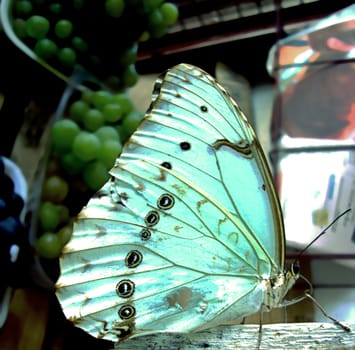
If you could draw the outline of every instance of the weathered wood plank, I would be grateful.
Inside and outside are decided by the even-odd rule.
[[[115,348],[121,350],[153,350],[158,349],[162,350],[167,349],[171,350],[176,349],[182,350],[211,349],[281,349],[320,349],[324,350],[329,349],[355,349],[355,324],[349,325],[353,331],[347,332],[337,326],[330,323],[283,323],[281,324],[275,324],[263,325],[260,346],[258,345],[259,335],[259,325],[242,325],[224,326],[195,333],[180,334],[174,333],[164,333],[142,336],[134,338],[118,343]]]

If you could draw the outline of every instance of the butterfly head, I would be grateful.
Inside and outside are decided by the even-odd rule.
[[[274,308],[286,306],[290,303],[286,298],[287,294],[292,287],[300,276],[300,269],[298,263],[293,263],[289,268],[282,272],[281,272],[274,277],[266,279],[266,292],[265,292],[263,305],[265,310],[268,311]]]

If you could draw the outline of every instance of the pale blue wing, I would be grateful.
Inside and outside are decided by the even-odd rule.
[[[148,332],[167,331],[191,331],[230,321],[258,311],[262,304],[265,279],[283,269],[283,232],[278,204],[263,154],[250,126],[225,91],[207,73],[188,65],[179,65],[170,70],[156,86],[153,103],[138,131],[131,137],[111,173],[113,178],[88,204],[78,217],[73,238],[67,248],[61,263],[61,273],[57,294],[66,315],[91,334],[111,339]]]
[[[226,91],[209,75],[192,65],[180,64],[167,72],[161,80],[157,82],[153,96],[153,102],[142,125],[129,141],[120,159],[148,159],[157,164],[167,162],[173,164],[173,172],[187,179],[195,179],[194,186],[201,189],[230,212],[236,214],[256,234],[261,246],[265,247],[277,266],[284,266],[283,255],[279,253],[284,251],[284,236],[281,212],[265,157],[252,129],[242,112]],[[226,140],[235,145],[250,144],[251,157],[244,157],[228,147],[220,147],[217,153],[212,146],[217,140]],[[182,143],[191,145],[191,149],[186,151],[181,150]]]

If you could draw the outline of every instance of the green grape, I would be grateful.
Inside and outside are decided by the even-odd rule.
[[[41,39],[45,37],[46,37],[50,27],[50,23],[49,22],[45,17],[37,15],[32,15],[34,16],[29,17],[26,21],[25,29],[28,36],[29,36],[36,39]]]
[[[120,105],[115,103],[109,103],[104,106],[102,112],[104,119],[107,123],[112,123],[116,122],[121,119],[122,115],[122,109]]]
[[[103,90],[98,90],[93,93],[92,99],[92,103],[97,109],[102,110],[104,106],[105,105],[112,102],[113,99],[112,94],[107,91]]]
[[[103,113],[103,112],[97,109],[91,108],[84,114],[82,121],[85,129],[89,131],[94,131],[98,129],[100,127],[104,125],[105,121]]]
[[[165,3],[163,3],[160,7],[160,11],[163,17],[163,21],[165,25],[171,25],[175,23],[176,23],[177,20],[179,15],[179,11],[177,6],[173,3],[167,2]]]
[[[95,134],[100,140],[102,142],[109,140],[119,141],[119,135],[115,128],[111,126],[106,125],[101,127],[95,131]]]
[[[166,34],[167,32],[167,26],[164,24],[160,24],[162,25],[154,26],[150,26],[149,29],[149,34],[150,34],[152,38],[160,38]]]
[[[51,232],[46,232],[38,238],[35,244],[35,248],[38,255],[44,258],[51,259],[53,259],[58,258],[61,253],[63,245],[61,240],[55,233]]]
[[[57,55],[58,50],[57,46],[54,41],[51,40],[47,38],[43,38],[38,40],[33,49],[35,53],[36,54],[40,57],[46,60]]]
[[[86,52],[88,49],[88,45],[86,41],[85,41],[81,38],[77,36],[76,36],[72,38],[72,44],[73,48],[79,52]]]
[[[92,162],[91,162],[86,165],[83,170],[83,179],[85,183],[91,190],[96,191],[100,189],[105,183],[109,178],[109,174],[106,167],[105,166],[101,161],[97,160]]]
[[[122,144],[124,144],[127,140],[131,134],[126,133],[122,124],[117,124],[119,125],[115,125],[115,128],[117,132],[119,135],[119,139]]]
[[[139,76],[137,72],[134,64],[131,64],[125,69],[122,75],[122,82],[125,87],[131,87],[135,85],[138,80]]]
[[[85,102],[89,105],[91,104],[94,93],[95,92],[89,89],[85,89],[82,93],[81,96],[81,100]]]
[[[62,13],[63,9],[63,5],[60,3],[51,3],[49,6],[50,11],[55,14],[59,14]]]
[[[64,205],[60,204],[57,205],[60,217],[60,225],[67,224],[69,222],[70,218],[69,212],[69,208]]]
[[[61,177],[57,175],[54,175],[47,177],[44,181],[42,192],[42,198],[47,201],[50,201],[55,203],[59,203],[63,201],[66,197],[69,191],[69,187],[67,182]]]
[[[148,30],[150,35],[154,38],[159,38],[166,34],[167,30],[167,26],[165,23],[165,19],[162,12],[159,7],[159,9],[155,9],[148,17]]]
[[[64,226],[56,233],[61,242],[63,248],[70,240],[72,236],[73,230],[73,228],[72,223],[69,224]]]
[[[68,119],[61,119],[54,124],[51,131],[52,143],[53,148],[57,153],[62,154],[70,151],[72,147],[72,144],[76,136],[79,134],[80,130],[79,126],[72,120]]]
[[[150,26],[157,27],[158,27],[164,24],[164,20],[162,12],[161,13],[160,9],[155,9],[148,17],[148,21]]]
[[[144,114],[138,111],[132,111],[125,117],[122,123],[123,132],[127,135],[131,135],[137,128],[144,116]]]
[[[124,0],[106,0],[105,3],[105,7],[107,14],[113,17],[117,18],[121,17],[125,7],[125,3]]]
[[[58,226],[60,222],[60,212],[58,208],[54,203],[47,201],[40,203],[39,212],[39,222],[41,227],[43,231],[52,231],[54,232]]]
[[[85,115],[89,110],[89,106],[85,101],[81,100],[77,100],[70,105],[69,110],[69,114],[72,119],[81,124]]]
[[[55,25],[54,31],[58,38],[66,38],[70,36],[72,32],[73,28],[73,25],[71,21],[64,19],[60,19]]]
[[[58,53],[58,57],[60,61],[63,65],[68,67],[72,67],[75,65],[76,61],[76,55],[75,51],[71,48],[67,47],[60,49]]]
[[[133,104],[131,100],[128,95],[124,93],[119,93],[121,94],[115,94],[113,97],[113,103],[116,103],[120,105],[122,110],[122,114],[125,115],[132,111],[133,109]]]
[[[26,21],[22,19],[18,18],[15,18],[13,22],[13,28],[16,35],[21,39],[27,38],[25,37],[27,36],[26,29]]]
[[[149,13],[156,9],[164,0],[144,0],[143,5],[144,9],[146,13]]]
[[[74,153],[70,152],[63,155],[62,154],[61,161],[61,165],[68,175],[75,175],[79,173],[82,169],[85,163],[84,161],[77,157]]]
[[[20,17],[24,18],[30,15],[32,11],[33,7],[31,2],[26,0],[21,0],[23,1],[16,1],[14,11],[15,9],[15,14]]]
[[[120,64],[123,66],[127,66],[136,62],[137,58],[138,45],[136,44],[134,44],[134,45],[128,48],[121,53],[120,58]]]
[[[81,160],[87,162],[96,158],[100,150],[101,144],[99,138],[94,134],[87,131],[81,131],[75,138],[73,142],[72,149],[73,153]]]
[[[141,35],[139,39],[137,40],[140,42],[144,42],[148,40],[149,40],[150,36],[149,32],[148,31],[144,31]]]
[[[115,140],[107,140],[102,143],[102,146],[99,154],[97,159],[101,160],[107,169],[111,169],[113,166],[116,159],[121,152],[122,148],[122,144],[119,142]]]

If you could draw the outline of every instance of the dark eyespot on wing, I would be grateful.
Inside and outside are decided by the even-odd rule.
[[[175,203],[174,197],[172,195],[165,193],[158,199],[157,204],[158,208],[165,210],[169,209],[173,207]]]
[[[136,267],[141,264],[141,263],[143,260],[143,255],[137,250],[132,250],[128,252],[126,257],[125,260],[125,264],[128,268],[132,268]]]
[[[160,216],[158,212],[154,210],[148,212],[145,218],[145,224],[148,226],[154,226],[159,222]]]
[[[191,149],[191,144],[188,142],[184,142],[186,141],[182,142],[181,141],[180,146],[181,150],[186,151]]]
[[[119,297],[123,298],[127,298],[131,297],[134,293],[135,289],[135,283],[130,280],[122,280],[118,282],[116,286],[116,292]]]
[[[136,312],[135,308],[131,305],[127,304],[128,305],[124,305],[119,309],[118,314],[120,318],[124,320],[129,319],[135,316]]]

